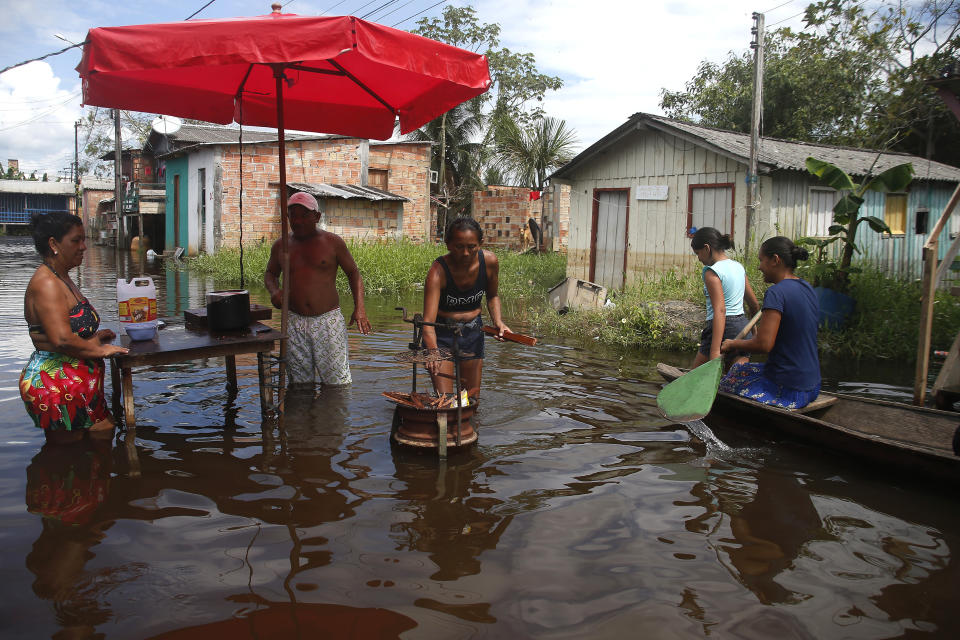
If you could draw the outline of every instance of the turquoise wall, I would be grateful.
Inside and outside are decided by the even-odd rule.
[[[921,207],[929,208],[927,231],[932,230],[943,212],[954,190],[954,185],[932,181],[914,180],[908,193],[906,226],[904,234],[891,236],[875,233],[866,223],[859,226],[857,236],[857,244],[863,252],[859,259],[874,265],[893,276],[911,279],[920,277],[922,266],[922,248],[930,233],[915,233],[916,210]],[[859,212],[861,216],[874,216],[883,220],[886,198],[884,193],[868,192]],[[958,228],[955,218],[959,212],[955,212],[945,226],[939,238],[938,257],[942,260],[952,242],[951,232]]]
[[[166,224],[165,233],[167,249],[172,250],[176,247],[182,247],[186,250],[188,246],[189,233],[188,218],[188,195],[189,191],[188,172],[188,159],[186,155],[166,161]],[[179,186],[179,237],[174,238],[174,179],[176,175],[180,175]]]

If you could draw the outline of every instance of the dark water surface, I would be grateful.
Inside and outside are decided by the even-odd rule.
[[[0,636],[12,638],[561,638],[831,638],[960,637],[960,516],[956,496],[804,446],[727,431],[691,430],[664,422],[654,410],[656,354],[577,348],[546,337],[536,348],[488,343],[477,447],[446,462],[390,448],[391,406],[379,393],[409,388],[409,370],[392,359],[409,341],[410,326],[399,322],[392,298],[367,300],[375,335],[349,337],[354,385],[345,391],[291,398],[282,430],[260,419],[255,357],[238,357],[239,394],[226,393],[222,360],[198,361],[134,371],[141,476],[131,477],[122,445],[104,451],[82,445],[48,449],[18,400],[17,378],[32,350],[22,316],[22,295],[38,259],[24,239],[0,238]],[[828,365],[827,386],[894,398],[907,392],[911,372],[869,365],[853,369]],[[160,313],[171,323],[182,322],[182,309],[199,306],[212,283],[158,265],[146,267],[158,284]],[[116,321],[114,255],[91,246],[78,280],[108,323]]]

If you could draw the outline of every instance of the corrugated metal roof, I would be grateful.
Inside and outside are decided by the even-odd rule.
[[[895,165],[912,162],[917,179],[960,182],[960,169],[908,154],[792,141],[762,136],[758,152],[759,172],[764,173],[779,169],[806,172],[805,159],[811,156],[834,164],[853,176],[865,176],[872,167],[874,175]],[[749,160],[750,135],[742,133],[711,128],[646,113],[635,113],[626,123],[583,151],[566,165],[557,170],[551,177],[563,177],[577,165],[611,145],[631,131],[648,127],[699,141],[702,145],[747,164]]]
[[[240,132],[239,127],[228,127],[216,125],[184,124],[179,130],[172,134],[168,134],[169,139],[179,144],[230,143],[238,143]],[[277,131],[263,131],[244,128],[243,133],[243,142],[248,143],[274,141],[278,139]],[[286,133],[285,138],[289,140],[296,139],[313,139],[327,137],[322,135],[312,134],[314,135],[292,134]]]
[[[56,182],[48,181],[48,182],[24,180],[0,180],[0,192],[5,193],[34,194],[57,195],[67,195],[71,196],[75,194],[74,182]]]
[[[88,177],[81,177],[81,186],[83,189],[100,190],[112,190],[115,188],[115,184],[114,180],[110,180]]]
[[[310,183],[287,183],[290,188],[308,193],[318,198],[329,198],[333,197],[345,199],[363,199],[371,201],[409,201],[409,198],[388,192],[374,187],[344,184]]]

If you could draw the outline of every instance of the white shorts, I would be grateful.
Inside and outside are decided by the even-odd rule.
[[[349,364],[346,321],[338,308],[317,316],[302,316],[290,311],[286,358],[290,384],[314,384],[317,379],[324,385],[346,385],[352,382]]]

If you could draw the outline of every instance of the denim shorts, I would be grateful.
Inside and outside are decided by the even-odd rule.
[[[743,314],[732,316],[726,316],[723,339],[734,339],[748,322],[748,318]],[[713,326],[713,320],[707,320],[701,334],[699,352],[709,357],[712,342]],[[730,359],[734,359],[742,356],[749,357],[749,352],[743,351],[737,351],[725,355]]]
[[[465,323],[458,340],[458,346],[461,353],[469,353],[473,355],[463,356],[463,360],[476,359],[482,359],[484,355],[484,334],[482,330],[483,322],[482,313]],[[438,326],[436,330],[437,343],[438,347],[447,349],[452,352],[454,335],[452,329],[448,329]]]

